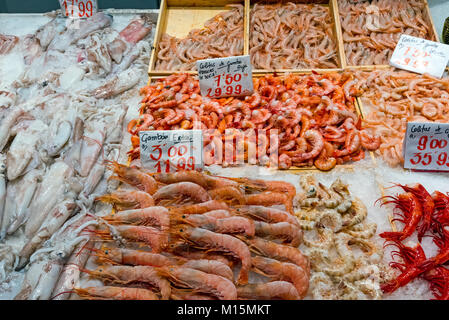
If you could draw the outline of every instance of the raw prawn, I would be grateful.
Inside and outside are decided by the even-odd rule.
[[[200,292],[213,295],[222,300],[233,300],[237,298],[237,291],[233,283],[229,279],[213,274],[206,273],[192,268],[173,266],[156,268],[158,274],[167,278],[172,282],[183,287],[193,289],[197,292]]]
[[[251,255],[248,246],[242,241],[234,237],[229,235],[216,233],[202,228],[195,228],[185,225],[181,225],[173,228],[172,234],[182,238],[186,241],[193,244],[198,247],[204,248],[210,250],[219,251],[228,253],[237,258],[241,261],[241,268],[237,282],[240,284],[247,284],[249,272],[251,265]]]
[[[141,209],[153,206],[154,204],[154,200],[152,196],[146,192],[137,190],[117,190],[112,193],[97,197],[95,200],[111,204],[118,210],[141,208]]]
[[[272,281],[267,283],[249,284],[242,286],[237,286],[237,295],[239,299],[269,300],[273,299],[292,300],[300,300],[301,298],[298,293],[294,285],[289,282],[283,281]]]
[[[158,190],[157,183],[151,176],[137,169],[128,167],[119,163],[111,161],[107,161],[106,167],[114,172],[117,176],[111,176],[110,179],[115,179],[124,182],[133,186],[152,195]]]
[[[299,266],[295,264],[286,262],[280,262],[276,260],[263,257],[257,256],[252,258],[252,266],[255,271],[268,276],[274,279],[279,280],[288,281],[293,283],[300,297],[304,298],[308,290],[309,286],[309,274],[303,269]]]

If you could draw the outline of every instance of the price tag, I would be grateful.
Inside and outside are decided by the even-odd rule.
[[[62,12],[66,17],[75,18],[87,18],[91,16],[98,11],[98,7],[97,0],[59,0]]]
[[[404,157],[404,167],[407,169],[430,170],[443,171],[449,171],[449,124],[437,123],[425,123],[409,122],[407,125],[407,129],[405,138]]]
[[[216,98],[234,96],[243,96],[252,94],[254,90],[252,76],[252,68],[249,55],[244,56],[238,56],[214,59],[197,60],[197,67],[200,86],[202,96],[206,96],[210,98]]]
[[[202,158],[203,150],[203,135],[201,130],[155,130],[151,131],[139,131],[140,141],[140,154],[142,166],[155,172],[175,172],[181,170],[196,170],[203,167],[203,162]]]
[[[402,69],[422,74],[425,73],[441,78],[449,60],[449,45],[444,44],[423,39],[403,34],[400,38],[397,44],[390,60],[390,65]]]

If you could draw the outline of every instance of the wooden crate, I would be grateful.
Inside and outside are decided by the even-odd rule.
[[[260,2],[264,4],[271,4],[292,2],[297,3],[319,4],[324,6],[329,7],[331,16],[333,23],[334,38],[336,42],[337,48],[337,59],[339,66],[338,68],[328,69],[279,69],[273,70],[253,69],[253,74],[278,73],[301,73],[315,71],[325,72],[332,71],[337,71],[341,70],[345,68],[345,61],[342,35],[340,22],[338,10],[337,0],[318,0],[314,1],[300,0],[249,0],[250,2],[249,12],[247,13],[248,17],[248,29],[249,33],[248,38],[248,53],[250,49],[249,46],[250,33],[251,31],[249,24],[250,24],[250,18],[251,10],[254,4]]]
[[[160,76],[169,75],[175,73],[181,73],[197,74],[197,71],[184,71],[166,70],[156,71],[155,68],[159,47],[159,43],[163,34],[167,33],[172,36],[183,38],[193,29],[202,28],[207,20],[229,9],[224,8],[228,4],[243,4],[245,9],[249,7],[248,0],[162,0],[161,3],[157,25],[153,45],[148,72],[149,76]],[[249,32],[245,29],[250,25],[245,22],[246,12],[244,9],[244,54],[248,54],[246,50],[248,41],[247,36]]]
[[[378,69],[383,69],[394,68],[389,65],[361,65],[357,66],[349,65],[348,60],[347,62],[344,46],[343,36],[342,38],[343,59],[343,63],[345,67],[357,70],[370,71]],[[427,0],[423,0],[425,4],[424,20],[427,21],[431,28],[432,37],[430,40],[437,42],[439,42],[439,37],[434,24],[432,18],[429,6]],[[340,23],[340,30],[342,36],[343,31],[341,27],[340,15],[338,13],[338,20]],[[335,0],[336,6],[338,11],[338,0]]]

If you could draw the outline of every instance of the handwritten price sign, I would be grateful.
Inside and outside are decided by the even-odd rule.
[[[213,59],[208,59],[197,61],[197,66],[201,92],[202,96],[206,96],[210,98],[216,98],[234,96],[243,96],[253,94],[252,68],[249,55]]]
[[[66,17],[77,18],[86,18],[90,17],[95,13],[96,13],[98,9],[97,0],[59,0],[60,5],[63,13]]]
[[[449,45],[431,41],[403,34],[397,44],[390,60],[391,65],[398,68],[422,74],[425,73],[441,78],[449,60]]]
[[[203,167],[202,155],[203,151],[203,138],[201,130],[161,130],[159,131],[140,131],[140,154],[142,166],[155,172],[175,172],[181,170],[195,170]]]
[[[405,160],[404,167],[408,169],[428,170],[449,171],[449,124],[435,123],[421,123],[409,122],[407,125],[407,130],[405,138],[404,158]]]

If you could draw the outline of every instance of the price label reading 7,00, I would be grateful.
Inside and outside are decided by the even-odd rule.
[[[181,170],[196,170],[202,167],[202,130],[163,130],[159,131],[140,131],[140,150],[142,166],[154,172],[175,172]]]
[[[405,142],[404,157],[404,167],[406,168],[424,170],[430,170],[449,171],[449,124],[429,123],[408,123]]]
[[[66,17],[79,18],[87,18],[92,16],[96,12],[98,7],[97,4],[97,0],[60,0],[61,9]]]

